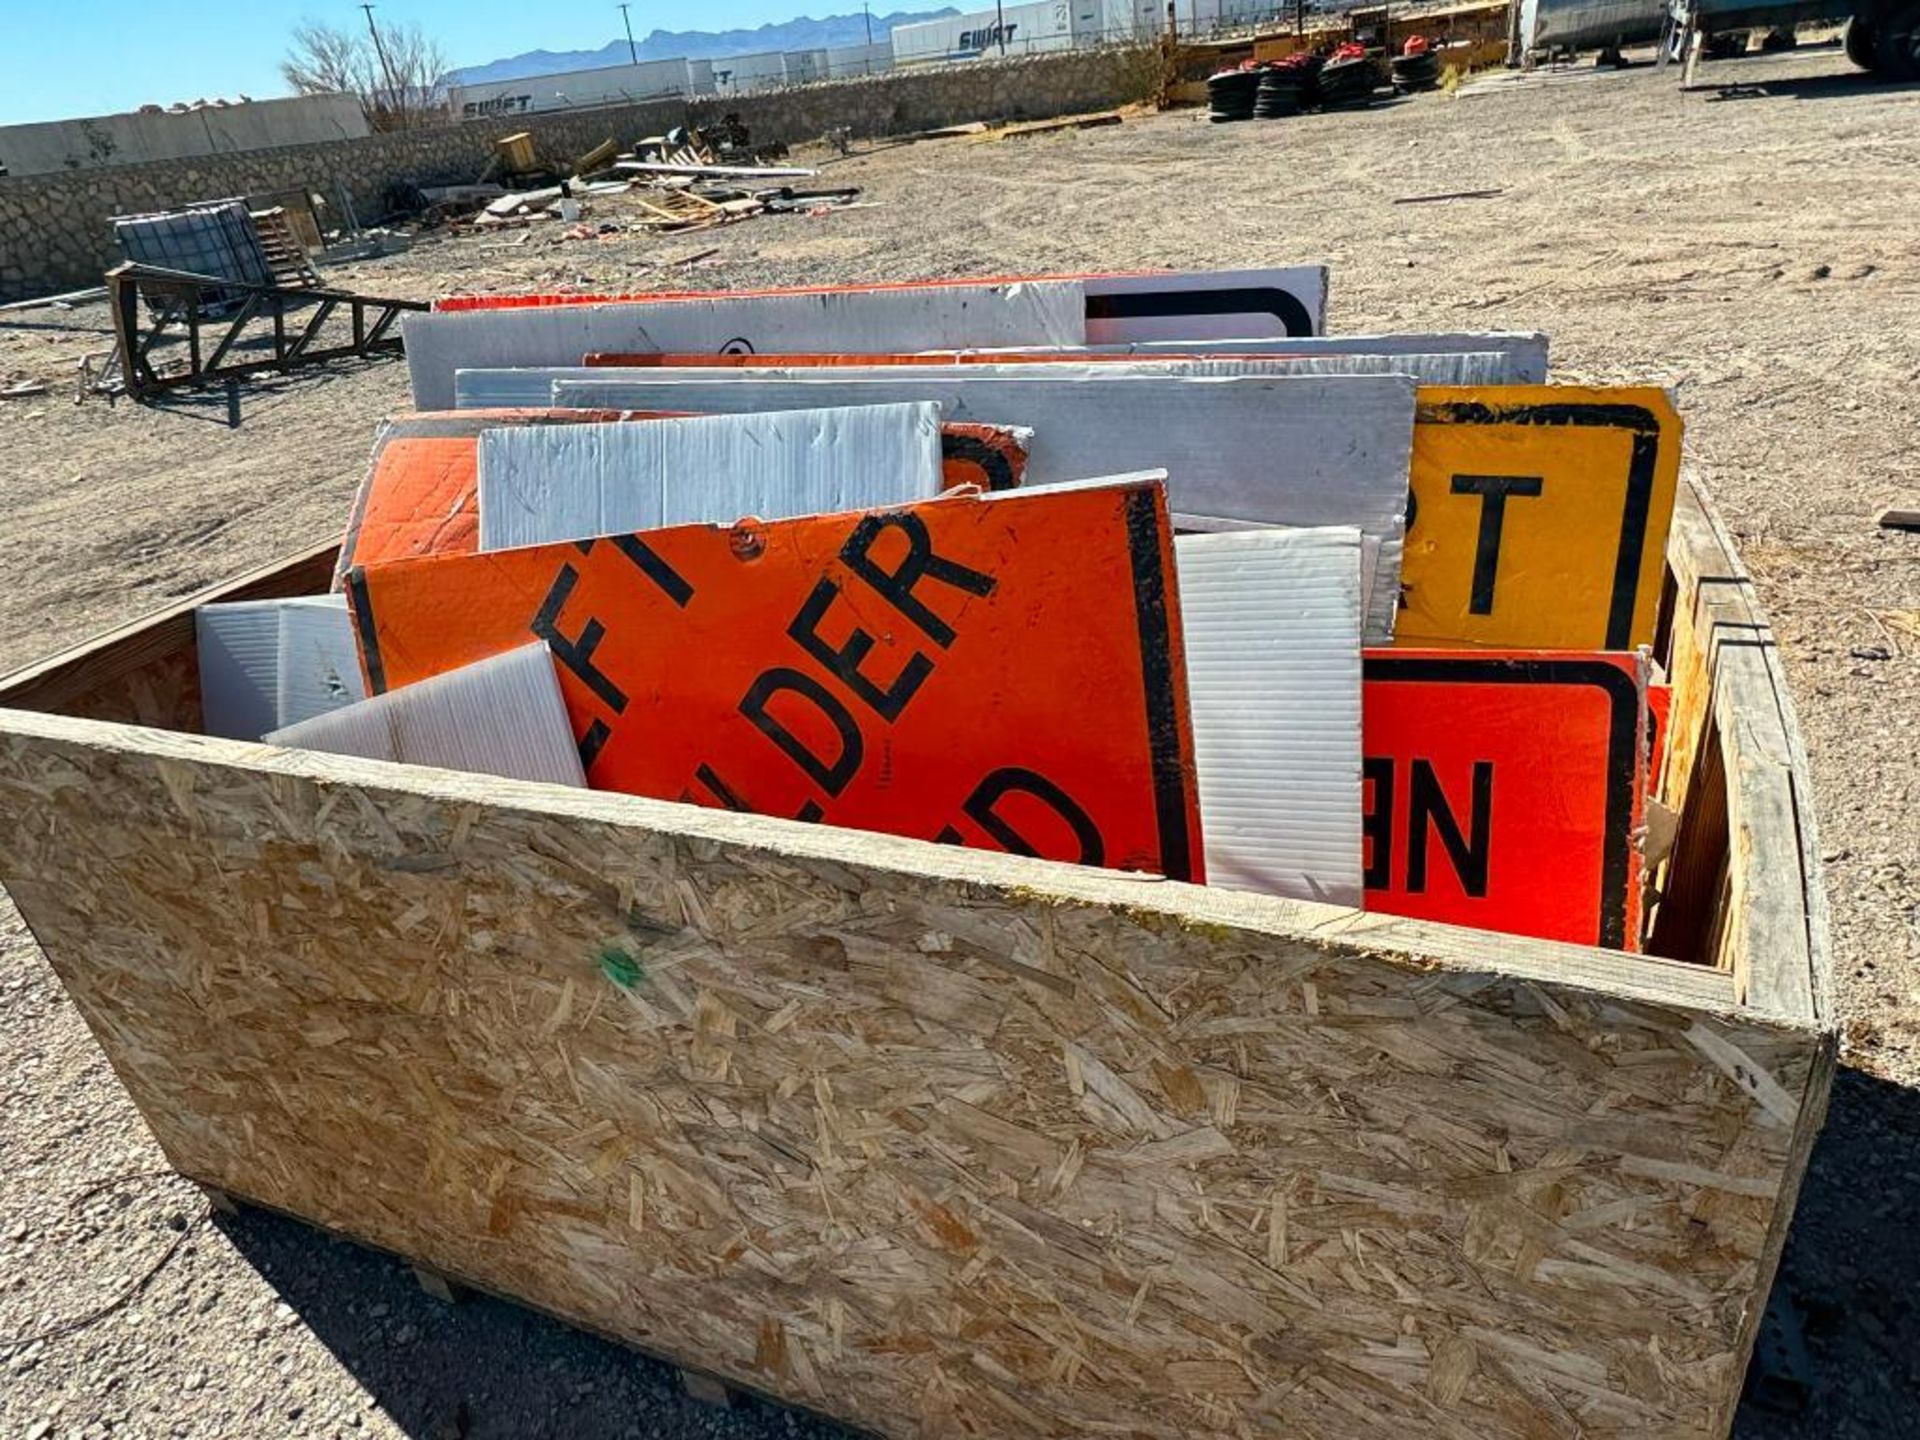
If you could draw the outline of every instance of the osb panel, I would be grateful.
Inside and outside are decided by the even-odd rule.
[[[1679,1436],[1725,1432],[1778,1195],[1797,1178],[1832,1052],[1822,1033],[1364,951],[1333,910],[1097,877],[1046,865],[610,797],[546,797],[530,787],[17,715],[0,720],[0,873],[173,1162],[189,1175],[307,1217],[687,1363],[894,1436]],[[1319,932],[1272,916],[1329,916]]]

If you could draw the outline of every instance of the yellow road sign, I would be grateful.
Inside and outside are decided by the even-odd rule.
[[[1409,645],[1624,650],[1651,640],[1663,577],[1664,553],[1679,470],[1681,424],[1663,390],[1652,388],[1543,386],[1421,387],[1414,435],[1408,529],[1396,642]]]

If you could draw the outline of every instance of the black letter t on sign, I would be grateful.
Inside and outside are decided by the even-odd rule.
[[[1471,614],[1486,615],[1492,612],[1506,501],[1509,496],[1532,498],[1541,496],[1543,477],[1529,476],[1454,475],[1450,490],[1455,494],[1475,494],[1483,497],[1469,608]]]

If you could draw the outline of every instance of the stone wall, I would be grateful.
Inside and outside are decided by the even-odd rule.
[[[1050,54],[1017,60],[901,72],[732,97],[703,97],[464,124],[359,139],[42,176],[0,178],[0,302],[92,286],[119,259],[108,218],[222,197],[302,190],[320,194],[331,209],[322,223],[339,227],[343,194],[362,223],[371,223],[401,207],[415,186],[471,182],[487,167],[496,139],[521,130],[532,133],[542,157],[578,156],[611,136],[624,145],[689,121],[697,125],[737,111],[758,142],[818,140],[830,128],[849,126],[860,139],[892,135],[978,120],[1029,119],[1110,107],[1146,98],[1156,85],[1157,55],[1151,48],[1117,47]]]

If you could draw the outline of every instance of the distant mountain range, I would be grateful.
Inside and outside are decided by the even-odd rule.
[[[867,43],[869,18],[857,13],[816,19],[803,17],[777,24],[718,32],[654,30],[635,45],[640,61],[676,58],[714,58],[768,51],[791,51],[841,47]],[[470,84],[626,64],[631,60],[624,36],[597,50],[554,52],[539,50],[449,72],[443,83]],[[900,12],[870,16],[872,42],[884,43],[893,27],[962,13],[953,6],[921,12]]]

